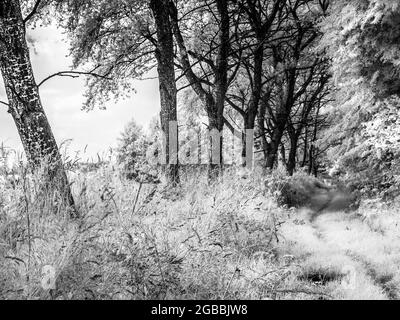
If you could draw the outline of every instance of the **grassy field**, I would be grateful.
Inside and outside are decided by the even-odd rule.
[[[75,172],[70,178],[81,219],[71,220],[57,194],[37,189],[39,178],[22,174],[18,182],[3,176],[0,188],[0,299],[364,299],[397,299],[400,294],[400,223],[399,207],[384,204],[379,201],[363,201],[357,211],[325,213],[310,221],[310,209],[288,209],[277,205],[276,194],[268,187],[274,176],[264,176],[258,172],[239,175],[232,170],[226,172],[223,179],[209,186],[202,176],[187,173],[179,187],[171,189],[163,185],[140,184],[123,179],[111,166],[105,165],[91,172]]]

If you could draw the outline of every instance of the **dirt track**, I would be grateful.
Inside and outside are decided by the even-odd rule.
[[[400,299],[400,221],[398,224],[395,216],[387,216],[372,220],[363,219],[355,213],[347,214],[343,212],[335,212],[325,213],[309,221],[310,212],[306,210],[299,210],[292,215],[288,222],[283,225],[281,231],[282,247],[285,252],[293,255],[299,264],[302,278],[318,286],[335,299]]]

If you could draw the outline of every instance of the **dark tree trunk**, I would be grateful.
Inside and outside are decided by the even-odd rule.
[[[212,181],[219,177],[222,172],[223,168],[223,138],[222,134],[223,126],[223,117],[222,119],[217,116],[213,113],[208,113],[209,127],[209,142],[210,150],[209,159],[208,180]]]
[[[289,151],[288,160],[286,164],[286,168],[289,175],[293,175],[294,172],[296,167],[296,162],[298,143],[303,127],[304,119],[302,118],[297,128],[295,126],[290,119],[287,124],[287,131],[289,138],[290,147]],[[302,114],[306,115],[306,112]]]
[[[286,152],[284,143],[281,143],[281,155],[282,161],[285,165],[286,163]]]
[[[301,166],[304,167],[306,165],[307,159],[308,142],[308,126],[306,126],[305,129],[304,143],[303,152],[303,157]]]
[[[278,151],[284,132],[288,118],[288,112],[286,112],[286,105],[280,107],[281,111],[277,113],[276,121],[275,126],[272,133],[271,140],[268,146],[266,163],[266,167],[271,170],[273,169],[277,159],[277,155]]]
[[[294,171],[296,167],[296,160],[298,141],[298,137],[295,135],[290,137],[290,147],[288,159],[287,164],[287,171],[289,175],[293,175]]]
[[[295,88],[297,76],[296,73],[296,67],[293,67],[286,71],[285,79],[278,80],[278,85],[281,90],[278,104],[276,113],[275,126],[272,133],[271,140],[269,147],[266,165],[267,168],[272,170],[276,161],[278,149],[288,122],[295,98]],[[299,53],[300,52],[296,51],[294,57],[297,66],[299,58]]]
[[[308,174],[315,174],[313,175],[317,176],[316,171],[315,161],[314,154],[314,147],[312,144],[309,150],[309,159]]]
[[[213,161],[218,163],[210,163],[209,170],[209,178],[212,180],[219,176],[223,168],[223,131],[224,120],[223,116],[224,108],[228,86],[228,60],[230,44],[230,25],[228,9],[228,5],[226,0],[217,0],[216,5],[220,20],[219,42],[220,44],[216,60],[216,65],[214,85],[215,88],[213,94],[215,103],[209,103],[206,107],[209,120],[209,130],[214,132],[218,131],[219,135],[219,142],[217,141],[212,142],[211,149],[214,159],[219,158],[219,161]],[[210,102],[213,100],[209,99]]]
[[[316,178],[318,173],[318,168],[316,160],[316,149],[315,144],[317,140],[318,126],[319,108],[317,108],[314,124],[312,139],[310,144],[309,157],[309,163],[308,174],[313,174]]]
[[[268,102],[269,98],[269,93],[268,93],[261,102],[259,107],[257,119],[259,131],[259,135],[261,140],[261,145],[263,153],[264,159],[266,162],[268,155],[268,144],[266,136],[265,121],[265,116]]]
[[[45,164],[47,176],[45,181],[50,183],[51,188],[55,188],[59,191],[67,205],[73,209],[73,215],[77,214],[67,177],[61,159],[58,147],[42,105],[31,65],[30,57],[25,35],[25,27],[21,11],[19,0],[2,0],[0,4],[0,67],[9,104],[9,112],[14,120],[30,165],[34,170]]]
[[[244,134],[242,140],[242,150],[243,166],[246,166],[246,161],[252,161],[252,154],[247,156],[247,152],[253,152],[253,146],[248,146],[246,142],[253,143],[253,137],[247,137],[247,130],[253,131],[255,126],[255,121],[260,103],[262,87],[262,79],[264,51],[263,44],[264,38],[257,37],[257,46],[254,55],[254,64],[253,87],[251,97],[249,104],[249,108],[245,114],[244,121]]]
[[[150,7],[154,15],[157,35],[157,44],[155,53],[158,65],[157,65],[159,81],[161,108],[160,117],[162,130],[165,138],[164,145],[165,159],[165,175],[169,183],[176,184],[179,182],[178,153],[178,138],[177,115],[177,91],[175,79],[174,60],[174,45],[172,28],[169,17],[169,0],[150,0]]]

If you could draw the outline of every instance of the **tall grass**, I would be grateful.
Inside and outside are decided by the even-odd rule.
[[[43,191],[39,186],[43,176],[38,172],[32,175],[23,164],[19,164],[12,169],[18,173],[18,182],[11,183],[9,174],[2,173],[0,208],[0,298],[23,299],[256,299],[268,297],[280,279],[281,270],[278,266],[274,252],[278,227],[277,209],[272,199],[265,194],[261,176],[256,174],[243,176],[239,180],[235,172],[227,172],[222,180],[210,186],[201,175],[186,172],[179,187],[172,189],[165,185],[140,184],[124,179],[112,165],[105,164],[92,171],[77,170],[69,175],[80,219],[71,220],[65,207],[60,204],[58,195],[50,190]]]
[[[139,183],[126,179],[114,165],[101,159],[96,163],[79,164],[79,160],[65,160],[79,216],[78,220],[72,219],[56,188],[43,188],[45,177],[41,171],[31,173],[23,163],[18,161],[11,167],[0,162],[0,299],[283,299],[287,298],[310,299],[357,296],[356,291],[349,294],[341,286],[341,265],[350,259],[343,256],[335,260],[336,249],[328,246],[311,225],[302,220],[302,210],[277,206],[284,186],[290,179],[278,170],[266,176],[257,171],[253,172],[239,171],[233,168],[227,169],[222,178],[209,186],[205,173],[196,169],[183,171],[180,185],[172,189],[168,185]],[[384,208],[380,201],[364,202],[355,214],[359,213],[359,223],[353,223],[365,237],[370,236],[368,232],[382,232],[395,239],[399,231],[393,224],[398,221],[396,208]],[[341,234],[347,231],[340,222],[335,220],[329,227]],[[368,283],[361,286],[370,288],[368,297],[378,297],[377,289]],[[295,181],[314,179],[301,175]],[[2,150],[3,160],[7,159],[7,152]],[[332,257],[327,257],[330,252],[335,253]]]

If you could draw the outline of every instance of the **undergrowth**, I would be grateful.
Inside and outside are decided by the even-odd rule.
[[[300,173],[289,179],[279,170],[266,176],[257,172],[239,172],[233,168],[226,170],[222,178],[210,185],[203,174],[195,170],[182,172],[180,185],[174,188],[164,184],[140,183],[125,179],[114,165],[105,162],[90,169],[70,164],[68,171],[77,209],[80,215],[78,219],[72,219],[60,195],[50,189],[41,189],[45,179],[39,171],[32,175],[22,163],[14,167],[0,166],[0,299],[327,299],[360,296],[356,291],[347,292],[342,283],[346,276],[341,267],[350,261],[347,256],[329,255],[332,250],[311,226],[304,221],[300,210],[279,205],[283,186],[292,181],[301,186],[301,180],[311,184],[316,180]],[[357,218],[353,224],[365,241],[370,235],[381,234],[396,240],[397,234],[398,209],[377,199],[364,202],[352,215]],[[365,282],[359,285],[369,297],[380,297],[379,289],[369,283],[370,274],[365,273],[361,279]],[[341,223],[335,220],[327,226],[346,239]],[[390,282],[397,286],[398,278],[394,270],[380,272],[390,274]],[[357,252],[362,252],[356,241],[348,241]],[[329,229],[324,237],[330,236]]]
[[[81,217],[76,220],[71,220],[56,194],[39,192],[37,187],[43,177],[31,174],[21,168],[14,168],[14,173],[18,172],[18,181],[12,181],[17,174],[3,174],[0,199],[0,297],[4,299],[257,299],[270,297],[280,281],[285,277],[285,263],[279,260],[274,253],[274,246],[278,240],[279,214],[272,198],[266,195],[260,175],[252,174],[240,178],[233,172],[226,172],[223,179],[210,186],[202,178],[186,174],[180,186],[173,189],[161,184],[140,184],[122,178],[111,165],[104,165],[95,170],[87,172],[76,171],[70,175],[75,201]]]

